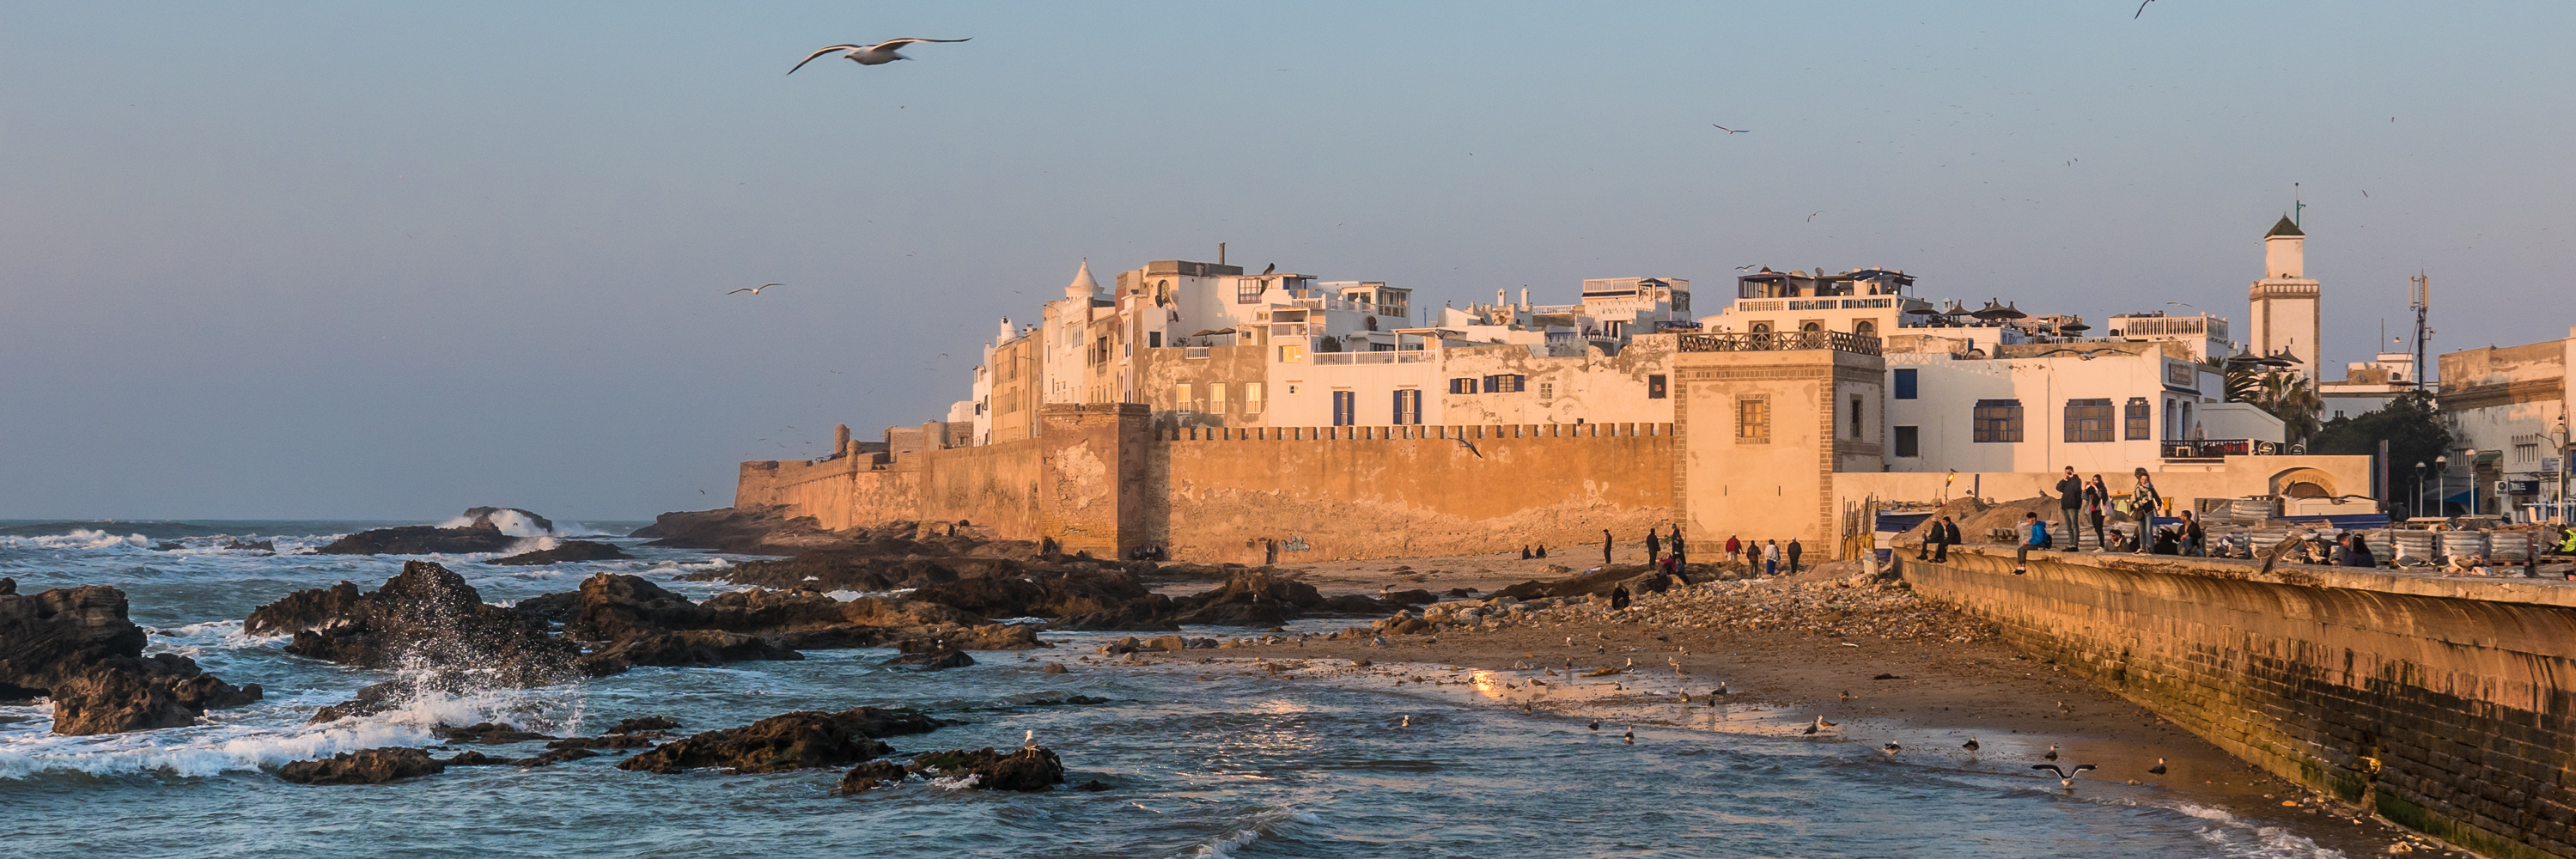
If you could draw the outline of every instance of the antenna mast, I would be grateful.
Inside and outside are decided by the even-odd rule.
[[[2429,295],[2429,276],[2419,270],[2419,275],[2410,278],[2410,306],[2415,315],[2415,326],[2414,330],[2415,350],[2414,385],[2420,390],[2427,390],[2426,374],[2428,369],[2426,344],[2430,331],[2428,327]]]

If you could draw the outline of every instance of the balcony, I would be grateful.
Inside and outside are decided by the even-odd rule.
[[[1424,350],[1325,353],[1316,353],[1310,356],[1313,364],[1320,365],[1343,365],[1421,363],[1429,361],[1430,357]]]
[[[1879,337],[1836,331],[1793,331],[1787,332],[1688,334],[1680,336],[1679,350],[1683,352],[1741,352],[1827,349],[1857,354],[1876,356],[1881,354],[1882,344]]]
[[[2278,443],[2266,440],[2244,439],[2202,439],[2172,440],[2161,441],[2162,457],[2167,460],[2218,460],[2228,456],[2259,455],[2276,455],[2282,451]]]

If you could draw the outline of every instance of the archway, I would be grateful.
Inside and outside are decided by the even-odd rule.
[[[2331,474],[2316,468],[2301,467],[2284,470],[2272,476],[2268,482],[2273,495],[2299,498],[2313,498],[2332,497],[2341,495],[2335,479]]]

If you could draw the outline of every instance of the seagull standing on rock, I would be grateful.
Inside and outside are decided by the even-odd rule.
[[[897,49],[916,43],[944,43],[968,41],[970,39],[931,39],[906,37],[868,45],[840,44],[816,50],[790,70],[789,75],[812,60],[835,51],[842,51],[845,58],[863,66],[879,65],[909,58],[896,53]]]

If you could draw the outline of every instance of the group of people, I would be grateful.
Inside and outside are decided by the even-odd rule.
[[[1724,558],[1741,557],[1748,571],[1762,575],[1795,574],[1801,569],[1804,549],[1799,540],[1793,537],[1784,545],[1776,539],[1757,544],[1731,534],[1723,545]],[[1649,558],[1665,573],[1678,575],[1688,562],[1688,547],[1678,525],[1673,525],[1668,535],[1650,528],[1643,541]],[[1605,528],[1602,549],[1605,566],[1614,562],[1615,536]]]

